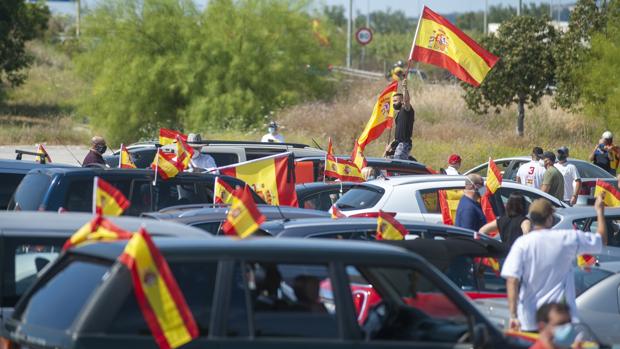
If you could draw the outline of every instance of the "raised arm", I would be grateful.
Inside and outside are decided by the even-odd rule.
[[[604,203],[605,193],[600,193],[597,197],[594,205],[597,215],[597,233],[601,236],[603,245],[607,245],[607,227],[605,218],[604,213],[604,208],[605,204]]]

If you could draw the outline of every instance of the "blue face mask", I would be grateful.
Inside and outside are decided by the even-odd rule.
[[[553,341],[555,345],[561,348],[571,348],[572,344],[574,343],[577,336],[577,331],[572,323],[568,323],[555,327],[554,330]]]

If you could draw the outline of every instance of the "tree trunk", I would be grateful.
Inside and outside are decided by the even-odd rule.
[[[521,97],[519,97],[518,104],[518,111],[517,128],[517,132],[518,136],[523,137],[524,135],[524,127],[525,107],[525,98]]]

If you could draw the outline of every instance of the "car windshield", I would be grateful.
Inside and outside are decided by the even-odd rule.
[[[53,178],[45,174],[36,172],[38,173],[31,173],[25,176],[16,190],[13,201],[10,205],[9,209],[17,209],[31,211],[39,209],[46,193]]]
[[[568,162],[574,165],[577,169],[581,178],[616,178],[610,174],[606,171],[597,166],[596,165],[581,161],[577,161],[569,160]]]
[[[615,274],[611,272],[603,269],[595,268],[582,268],[576,267],[574,270],[575,286],[576,296],[579,297],[583,293],[592,287],[608,277]]]
[[[367,209],[372,207],[380,200],[384,193],[384,189],[367,185],[361,185],[352,188],[339,199],[335,204],[339,209],[344,211],[351,210]]]

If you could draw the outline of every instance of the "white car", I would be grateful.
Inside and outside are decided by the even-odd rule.
[[[462,190],[465,186],[465,176],[429,175],[417,175],[415,176],[402,176],[386,178],[381,178],[354,186],[337,201],[335,205],[345,216],[363,216],[378,212],[380,210],[394,214],[397,219],[419,220],[434,223],[443,223],[438,197],[438,190]],[[504,213],[505,205],[511,193],[520,192],[529,203],[536,199],[541,198],[547,199],[557,208],[567,207],[566,204],[544,192],[536,189],[512,182],[504,182],[501,187],[492,197],[492,204],[495,212],[498,216]]]

